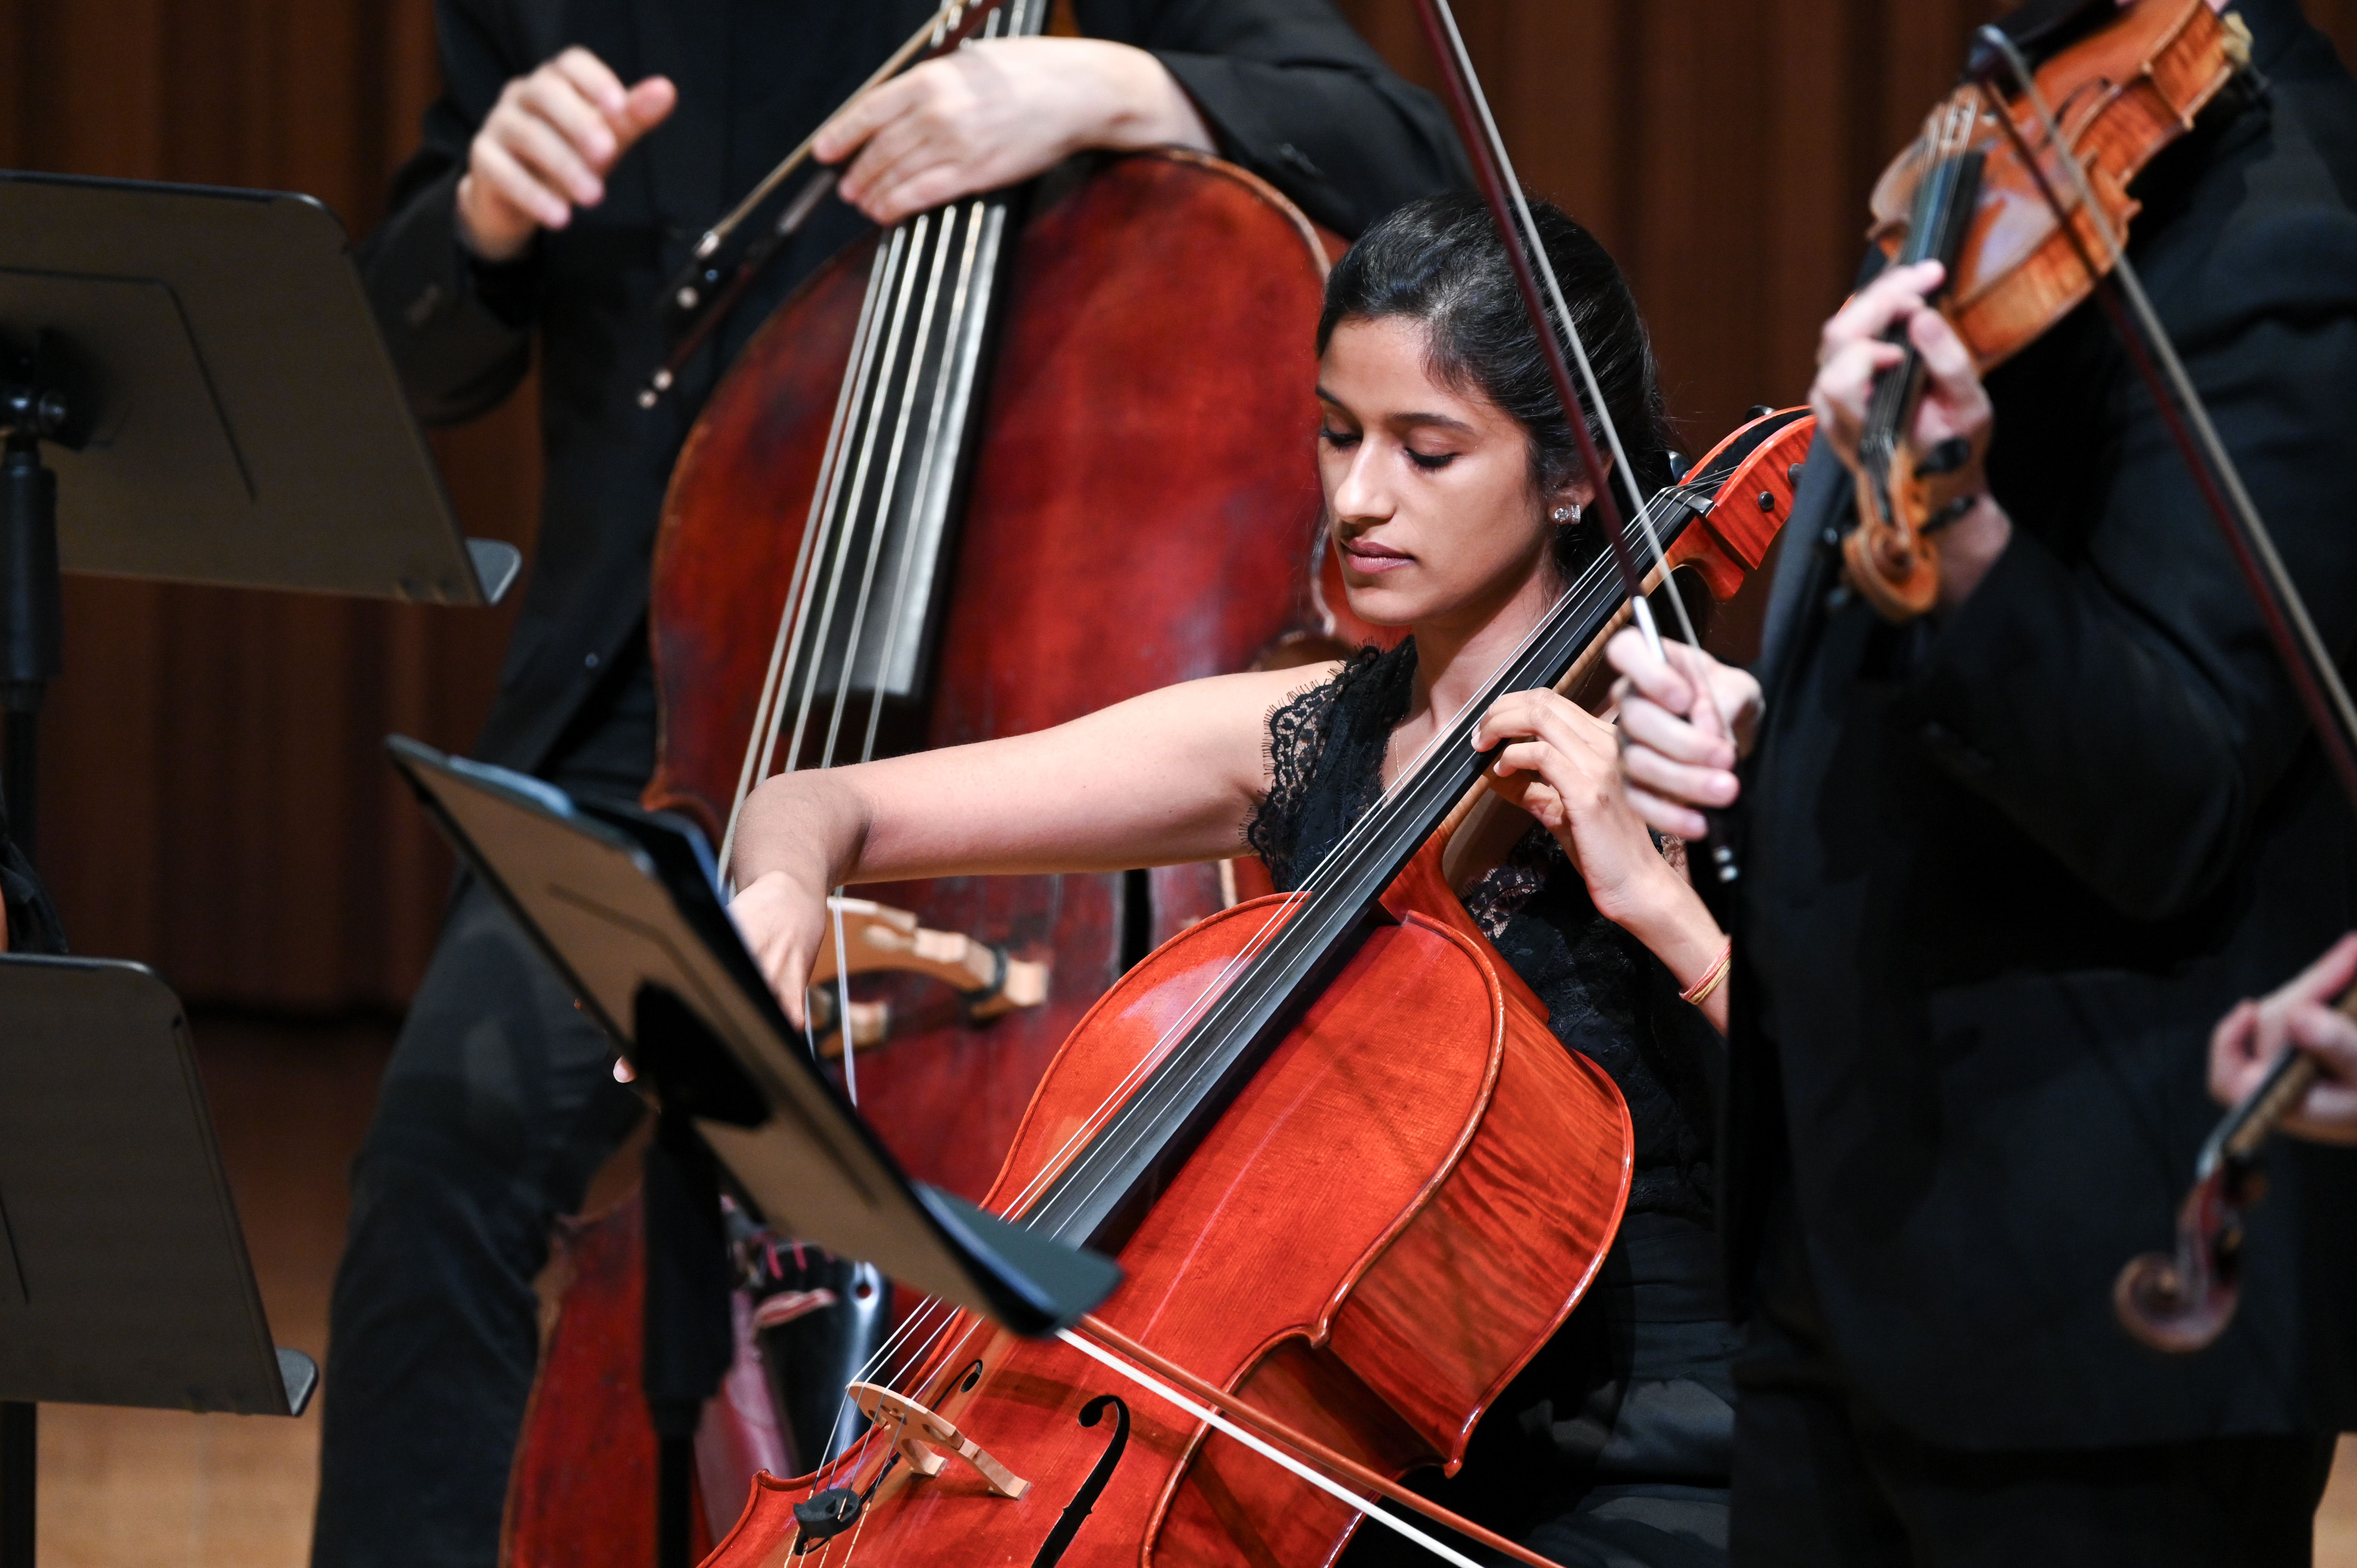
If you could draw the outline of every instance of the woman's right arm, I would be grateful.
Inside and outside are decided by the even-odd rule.
[[[1218,858],[1237,853],[1244,826],[1266,789],[1265,723],[1273,707],[1331,673],[1331,665],[1214,678],[1168,687],[1041,732],[842,768],[783,774],[765,781],[746,802],[730,868],[739,889],[732,909],[766,975],[798,1022],[802,985],[824,929],[824,897],[836,886],[954,875],[1126,869]]]

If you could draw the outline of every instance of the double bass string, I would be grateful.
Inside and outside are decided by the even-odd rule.
[[[974,287],[983,231],[996,239],[1004,207],[979,198],[896,224],[877,252],[793,575],[790,582],[722,845],[722,862],[727,863],[746,798],[770,773],[801,768],[827,650],[845,599],[844,575],[863,527],[889,532],[899,492],[894,481],[872,489],[870,466],[896,375],[906,401],[929,389],[933,408],[926,424],[913,502],[924,506],[940,489],[939,447],[952,429],[941,415],[948,403],[963,404],[952,382],[959,367],[957,350],[971,340],[973,319],[988,306],[988,286]],[[932,270],[931,294],[941,292],[940,261],[961,252],[938,371],[929,381],[923,373],[934,318],[931,296],[914,336],[899,310],[923,269]],[[1015,0],[992,11],[981,31],[985,38],[1038,31],[1039,0]],[[902,652],[897,625],[886,636],[882,675]],[[845,650],[845,670],[856,672],[866,650],[858,637]],[[901,607],[914,562],[905,556],[892,599]],[[879,686],[863,756],[873,747],[883,691]],[[864,624],[870,596],[863,591],[852,615]],[[832,765],[835,747],[830,738],[819,766]]]

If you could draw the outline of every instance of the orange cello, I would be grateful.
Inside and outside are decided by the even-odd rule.
[[[1553,1037],[1544,1007],[1482,937],[1441,875],[1442,823],[1480,778],[1470,729],[1500,694],[1557,682],[1614,627],[1622,601],[1611,567],[1586,571],[1518,654],[1295,894],[1257,899],[1206,919],[1153,952],[1093,1007],[1049,1067],[986,1203],[1034,1229],[1114,1251],[1126,1278],[1099,1312],[1111,1345],[1135,1344],[1254,1412],[1263,1432],[1286,1427],[1381,1477],[1435,1463],[1453,1469],[1488,1404],[1578,1302],[1617,1230],[1631,1169],[1628,1112],[1609,1078]],[[1234,1565],[1330,1562],[1361,1514],[1155,1397],[1135,1394],[1071,1343],[1023,1339],[939,1305],[914,1313],[897,1340],[906,1371],[850,1391],[879,1424],[823,1473],[787,1482],[766,1477],[705,1568],[771,1568],[780,1562],[923,1563]],[[1649,521],[1714,590],[1737,586],[1767,555],[1813,429],[1791,410],[1747,424],[1628,525],[1634,544]]]

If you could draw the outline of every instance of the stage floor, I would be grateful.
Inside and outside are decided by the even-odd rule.
[[[280,1420],[64,1406],[43,1407],[38,1552],[42,1568],[294,1568],[306,1561],[313,1500],[320,1403],[333,1395],[326,1389],[302,1419]],[[199,1016],[195,1025],[198,1050],[265,1306],[277,1341],[325,1359],[328,1296],[345,1219],[344,1169],[361,1136],[393,1029],[384,1022],[311,1026]],[[2343,1437],[2337,1471],[2317,1523],[2318,1568],[2357,1568],[2357,1438]]]

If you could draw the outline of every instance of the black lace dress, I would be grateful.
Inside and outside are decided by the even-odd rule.
[[[1730,1359],[1737,1335],[1725,1322],[1710,1207],[1712,1073],[1719,1049],[1716,1035],[1647,949],[1594,909],[1581,879],[1553,836],[1536,825],[1464,900],[1505,958],[1548,1006],[1553,1033],[1609,1072],[1629,1102],[1635,1132],[1635,1174],[1626,1219],[1603,1271],[1582,1305],[1482,1421],[1458,1477],[1421,1475],[1411,1485],[1570,1568],[1717,1568],[1725,1563],[1727,1471],[1732,1435]],[[1328,682],[1277,708],[1269,720],[1273,788],[1247,832],[1280,888],[1292,889],[1380,796],[1383,754],[1410,702],[1415,655],[1412,640],[1389,653],[1363,652]],[[1386,1530],[1363,1527],[1343,1560],[1348,1568],[1432,1560]]]

